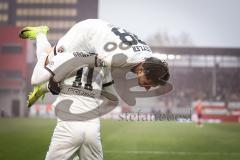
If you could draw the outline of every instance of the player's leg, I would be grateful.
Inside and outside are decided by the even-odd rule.
[[[47,48],[51,48],[51,46],[46,36],[49,30],[49,27],[47,26],[38,26],[36,27],[26,27],[21,30],[19,34],[19,37],[23,39],[37,40],[36,41],[36,45],[37,51],[36,49],[37,56],[38,61],[42,55],[42,54],[46,54],[46,50]]]
[[[198,114],[198,126],[202,127],[203,125],[202,124],[203,122],[202,118],[202,114]]]
[[[50,47],[51,49],[51,45],[48,40],[46,35],[47,35],[49,28],[46,26],[39,26],[37,27],[27,27],[23,28],[19,34],[20,38],[27,39],[36,40],[36,53],[38,61],[44,61],[48,55],[48,52],[46,52]],[[31,107],[40,97],[44,97],[44,94],[49,91],[48,90],[47,84],[43,84],[35,87],[34,88],[33,92],[30,93],[28,97],[28,102],[27,100],[28,107]]]
[[[101,142],[100,135],[100,124],[89,122],[85,122],[86,124],[83,144],[82,144],[80,148],[79,153],[80,160],[103,160],[103,154]]]
[[[83,141],[84,133],[84,127],[81,123],[77,122],[73,122],[61,121],[60,123],[59,121],[54,131],[51,141],[45,160],[72,160],[77,158],[73,158],[78,154],[79,148],[81,145]]]
[[[37,86],[35,86],[33,91],[29,93],[27,103],[27,107],[30,108],[36,101],[42,97],[43,99],[45,95],[45,93],[49,92],[48,87],[48,83],[45,83]]]
[[[51,48],[51,46],[46,36],[49,30],[49,27],[47,26],[39,26],[35,27],[26,27],[21,30],[19,34],[19,37],[23,39],[24,39],[36,40],[36,46],[37,50],[36,50],[38,62],[42,57],[46,57],[46,54],[50,54],[45,51],[49,48]]]
[[[46,34],[42,33],[38,33],[36,37],[36,49],[37,59],[39,60],[40,58],[44,56],[45,57],[49,55],[51,53],[52,49],[51,49],[52,47],[47,38]]]
[[[31,27],[29,26],[24,28],[20,31],[19,36],[20,38],[25,39],[35,40],[38,33],[42,33],[47,34],[49,30],[49,27],[47,26],[43,26]]]

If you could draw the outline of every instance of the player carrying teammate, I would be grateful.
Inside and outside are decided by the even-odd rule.
[[[166,63],[157,58],[154,57],[148,45],[137,37],[135,34],[130,33],[125,30],[98,19],[92,19],[90,20],[82,21],[73,26],[59,41],[52,51],[49,56],[45,54],[45,60],[43,56],[42,57],[44,64],[42,61],[38,62],[34,70],[32,78],[32,83],[36,85],[48,81],[54,71],[48,72],[50,67],[54,68],[55,62],[58,58],[52,60],[51,66],[45,64],[49,58],[54,58],[54,55],[59,55],[64,57],[66,53],[80,52],[97,53],[97,57],[101,59],[107,66],[112,67],[133,67],[132,71],[137,74],[139,85],[146,88],[147,90],[154,86],[166,84],[169,77],[168,67]],[[23,38],[27,37],[36,36],[31,30],[28,26],[27,28],[23,29],[20,35]],[[114,62],[111,61],[113,56],[120,53],[121,53],[127,57],[127,61],[125,63],[120,59]],[[39,72],[41,72],[41,76],[38,76]],[[66,57],[66,61],[70,60]],[[72,55],[73,59],[75,57]]]
[[[47,90],[46,85],[42,84],[50,80],[48,87],[51,92],[59,95],[57,100],[53,105],[64,105],[63,101],[69,98],[72,102],[69,110],[77,113],[87,111],[97,106],[100,102],[98,99],[84,96],[85,95],[69,95],[62,93],[59,87],[63,83],[68,83],[75,87],[79,87],[83,86],[87,90],[95,88],[101,89],[105,81],[109,86],[105,88],[112,86],[111,77],[107,68],[116,67],[130,67],[137,76],[139,84],[147,90],[154,86],[166,84],[169,78],[169,74],[167,64],[158,59],[153,57],[152,53],[149,47],[135,35],[115,26],[111,25],[105,21],[92,19],[80,22],[73,26],[59,41],[52,51],[49,48],[51,47],[46,38],[47,27],[30,27],[24,28],[20,34],[20,38],[37,39],[37,49],[42,48],[37,53],[38,61],[34,69],[32,77],[32,84],[37,85],[42,85],[38,87],[30,97],[30,105]],[[54,132],[49,150],[46,159],[70,159],[78,153],[82,159],[102,159],[102,153],[99,129],[100,127],[99,118],[93,120],[82,122],[63,121],[59,120]],[[125,61],[120,60],[112,62],[113,56],[120,53],[128,59]]]

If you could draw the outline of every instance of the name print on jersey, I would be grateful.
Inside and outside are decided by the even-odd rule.
[[[134,52],[145,51],[147,51],[151,52],[151,50],[149,46],[145,45],[143,46],[132,46]]]

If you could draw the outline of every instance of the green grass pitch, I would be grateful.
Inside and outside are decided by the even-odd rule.
[[[192,123],[162,122],[137,122],[117,121],[103,120],[101,123],[101,134],[105,160],[240,160],[240,124],[205,124],[203,128],[196,127],[196,125]],[[0,119],[0,160],[43,160],[47,151],[50,140],[56,121],[56,120],[25,118],[27,119]]]

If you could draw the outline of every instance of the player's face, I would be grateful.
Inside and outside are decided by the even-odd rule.
[[[147,90],[148,90],[152,87],[156,87],[157,85],[152,82],[151,80],[147,79],[147,77],[145,76],[143,68],[138,68],[140,69],[136,70],[137,78],[138,78],[138,82],[139,86],[143,87]]]

